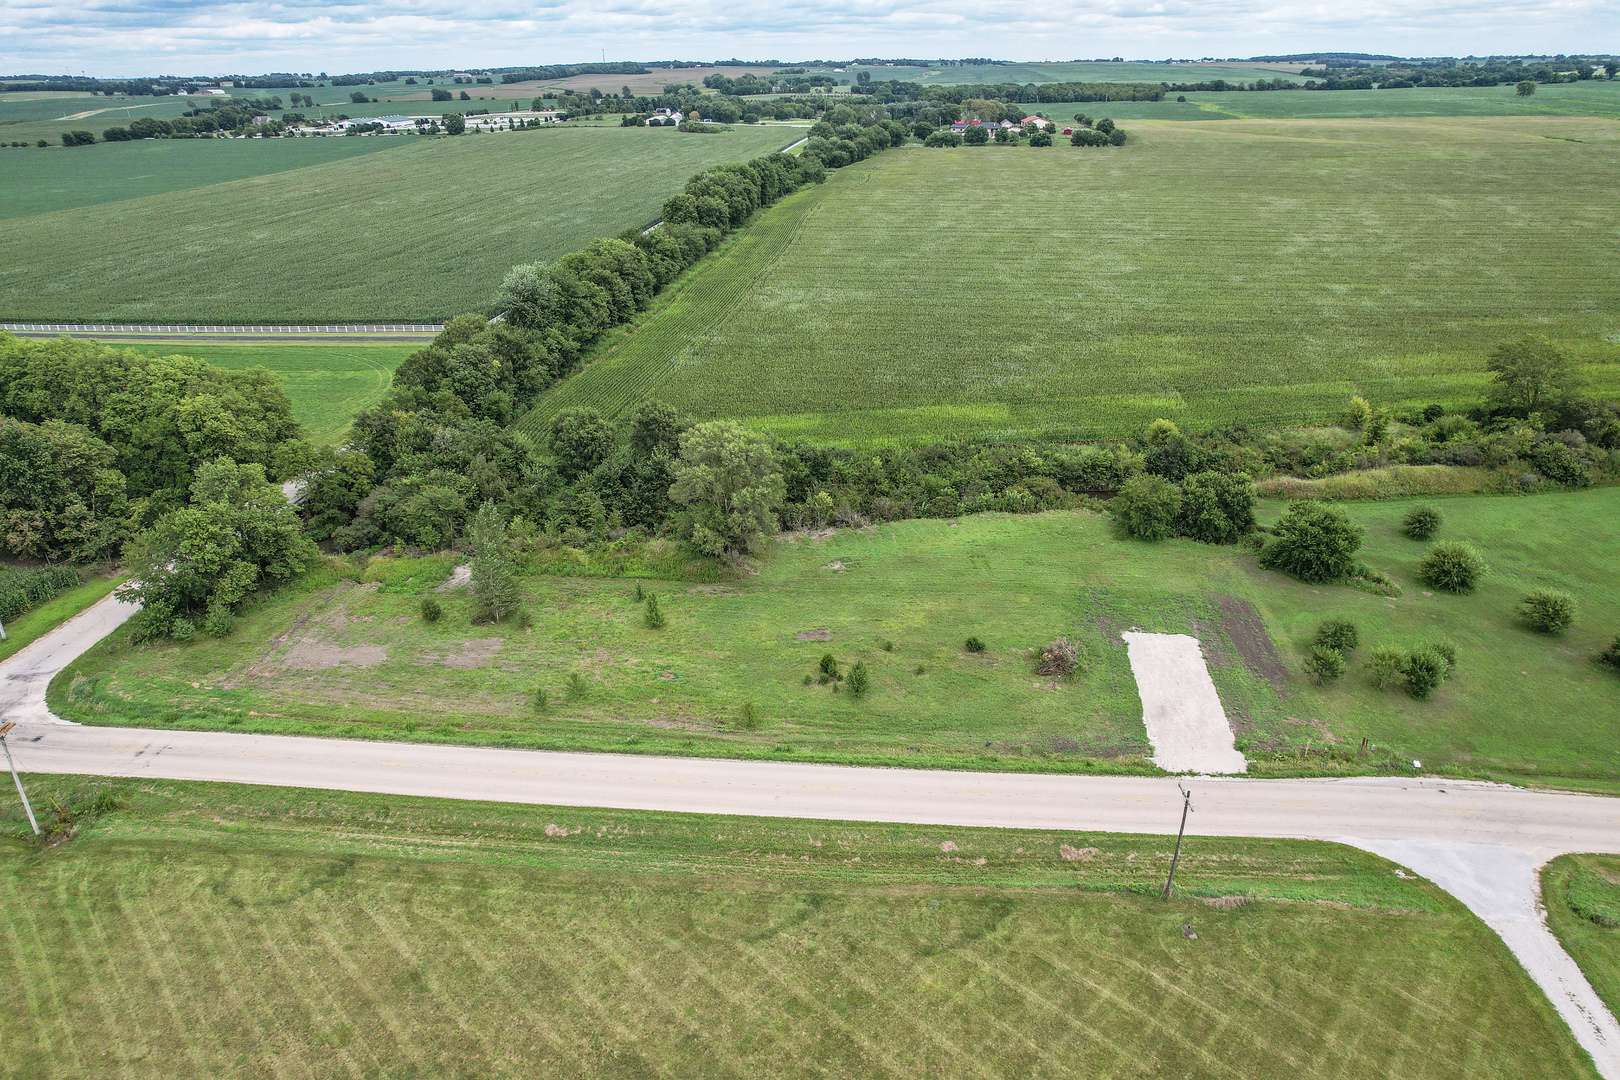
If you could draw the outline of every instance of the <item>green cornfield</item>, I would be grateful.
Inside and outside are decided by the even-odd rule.
[[[1336,418],[1354,393],[1386,406],[1474,404],[1486,389],[1485,356],[1497,341],[1532,331],[1548,335],[1578,356],[1594,392],[1620,391],[1620,277],[1613,206],[1620,133],[1606,120],[1542,117],[1132,124],[1132,142],[1119,150],[1010,147],[901,150],[849,168],[764,214],[745,239],[698,271],[676,298],[538,405],[526,427],[569,405],[590,404],[612,414],[654,395],[699,418],[734,417],[773,432],[853,445],[977,436],[1111,437],[1135,432],[1159,415],[1195,426],[1235,423],[1296,424]]]
[[[102,321],[215,323],[430,322],[486,306],[505,272],[518,262],[547,260],[657,218],[663,199],[680,190],[690,175],[712,164],[747,160],[785,145],[799,132],[741,126],[718,136],[698,137],[663,129],[625,128],[567,129],[415,140],[381,154],[9,221],[0,239],[0,316],[9,321]],[[120,148],[100,145],[80,149],[92,156]]]

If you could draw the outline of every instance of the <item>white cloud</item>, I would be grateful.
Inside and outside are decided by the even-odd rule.
[[[790,5],[729,0],[653,3],[648,0],[387,0],[211,2],[192,0],[95,0],[71,5],[33,0],[0,0],[0,70],[16,73],[128,75],[160,73],[254,73],[271,70],[362,71],[394,67],[567,63],[597,59],[738,58],[783,60],[864,55],[943,57],[971,55],[1030,60],[1087,57],[1239,56],[1320,49],[1423,55],[1593,51],[1619,48],[1620,0],[1504,0],[1341,3],[1270,0],[1090,0],[1034,6],[1023,0],[806,0]]]

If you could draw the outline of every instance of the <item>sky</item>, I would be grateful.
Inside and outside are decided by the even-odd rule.
[[[772,4],[754,0],[383,0],[0,0],[0,74],[87,74],[110,78],[157,74],[253,74],[271,71],[362,72],[395,68],[443,69],[616,60],[835,59],[857,56],[1026,60],[1122,57],[1129,59],[1234,57],[1322,50],[1413,56],[1620,52],[1620,0],[1057,0],[801,0]]]

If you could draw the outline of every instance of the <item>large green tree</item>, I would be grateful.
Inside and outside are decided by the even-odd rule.
[[[124,475],[114,467],[116,452],[81,425],[50,419],[38,425],[0,418],[0,534],[10,554],[45,561],[85,561],[107,554],[127,538],[130,525]]]
[[[279,487],[267,481],[261,464],[241,464],[223,458],[200,467],[191,488],[192,504],[165,514],[125,549],[130,581],[118,591],[121,597],[144,604],[137,631],[141,636],[188,635],[198,622],[226,615],[254,591],[286,582],[306,568],[319,555]]]
[[[716,556],[736,556],[759,549],[767,535],[777,527],[776,513],[785,498],[783,474],[767,438],[727,420],[695,425],[680,437],[680,460],[674,464],[675,480],[670,489],[671,501],[689,508],[685,524],[686,535],[700,551]]]
[[[1562,401],[1580,386],[1580,378],[1573,359],[1543,336],[1526,336],[1515,340],[1499,344],[1490,355],[1487,368],[1492,374],[1492,398],[1498,404],[1528,413]]]

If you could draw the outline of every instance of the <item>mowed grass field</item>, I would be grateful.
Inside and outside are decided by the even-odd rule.
[[[189,342],[154,345],[107,342],[114,347],[132,347],[151,355],[187,355],[220,367],[234,370],[261,365],[281,379],[305,436],[319,443],[339,443],[356,414],[377,403],[389,388],[394,369],[423,344],[318,342],[258,342],[238,344],[193,344]]]
[[[1547,923],[1611,1011],[1620,1013],[1620,857],[1601,854],[1578,854],[1559,857],[1542,868],[1541,879]]]
[[[1617,229],[1612,209],[1620,130],[1599,119],[1440,119],[1132,124],[1133,142],[1116,150],[1010,147],[900,150],[846,169],[771,209],[728,254],[703,269],[657,315],[538,405],[531,427],[566,405],[592,405],[614,413],[655,395],[698,417],[733,417],[778,434],[855,445],[999,434],[1094,438],[1134,434],[1160,415],[1194,427],[1232,422],[1293,423],[1337,416],[1353,393],[1387,406],[1473,404],[1485,390],[1484,357],[1497,341],[1528,332],[1546,333],[1584,362],[1594,393],[1620,391],[1620,265],[1612,258]]]
[[[1324,843],[1194,839],[1183,852],[1178,899],[1157,899],[1172,838],[729,818],[459,802],[159,781],[115,781],[104,787],[119,808],[81,817],[76,838],[43,850],[14,837],[26,827],[13,800],[5,804],[0,860],[0,971],[9,984],[0,1043],[7,1075],[507,1077],[1071,1077],[1360,1078],[1585,1078],[1597,1075],[1552,1009],[1494,935],[1447,896],[1368,854]],[[81,805],[101,781],[33,777],[42,804]],[[1249,899],[1230,909],[1199,902],[1221,896]],[[1086,854],[1066,862],[1060,844]]]
[[[0,238],[0,314],[9,320],[253,322],[367,321],[437,321],[487,304],[507,269],[519,262],[553,259],[594,239],[655,220],[663,201],[706,165],[752,158],[787,144],[795,133],[741,126],[723,135],[701,136],[660,129],[572,129],[434,139],[406,139],[390,152],[123,202],[11,220]]]
[[[279,173],[405,146],[407,138],[352,138],[147,140],[121,143],[101,143],[88,147],[55,147],[0,154],[0,221],[148,196],[195,189],[229,181]]]
[[[708,586],[651,579],[638,559],[561,560],[559,572],[616,576],[528,576],[523,583],[534,624],[473,625],[466,593],[438,591],[458,557],[373,561],[360,573],[327,569],[244,613],[232,637],[136,648],[116,633],[55,679],[50,698],[59,715],[84,722],[600,751],[825,761],[902,766],[1057,772],[1151,771],[1139,697],[1119,632],[1133,628],[1198,636],[1236,736],[1261,773],[1409,770],[1415,756],[1431,771],[1592,785],[1620,781],[1620,676],[1591,658],[1620,633],[1620,591],[1611,568],[1620,562],[1620,488],[1570,494],[1442,500],[1443,538],[1474,542],[1494,569],[1475,595],[1426,594],[1414,566],[1428,548],[1396,534],[1410,500],[1346,505],[1368,532],[1362,556],[1405,588],[1397,599],[1342,586],[1310,586],[1257,568],[1254,557],[1185,540],[1154,544],[1118,539],[1108,518],[1085,511],[919,520],[780,542],[756,575]],[[1376,645],[1410,649],[1441,638],[1458,646],[1460,671],[1427,703],[1379,688],[1360,664]],[[1301,670],[1317,624],[1330,615],[1355,620],[1363,641],[1342,681],[1319,688]],[[1516,622],[1517,600],[1538,587],[1562,588],[1581,598],[1577,624],[1559,638],[1535,634]],[[1091,672],[1058,682],[1034,674],[1033,650],[1063,634],[1087,646],[1097,661]],[[816,680],[818,660],[830,652],[843,670],[862,660],[873,675],[871,692],[858,698]],[[646,629],[636,583],[658,596],[669,625]],[[422,623],[419,602],[430,595],[444,604],[442,622]],[[977,655],[963,649],[970,634],[988,645]]]

